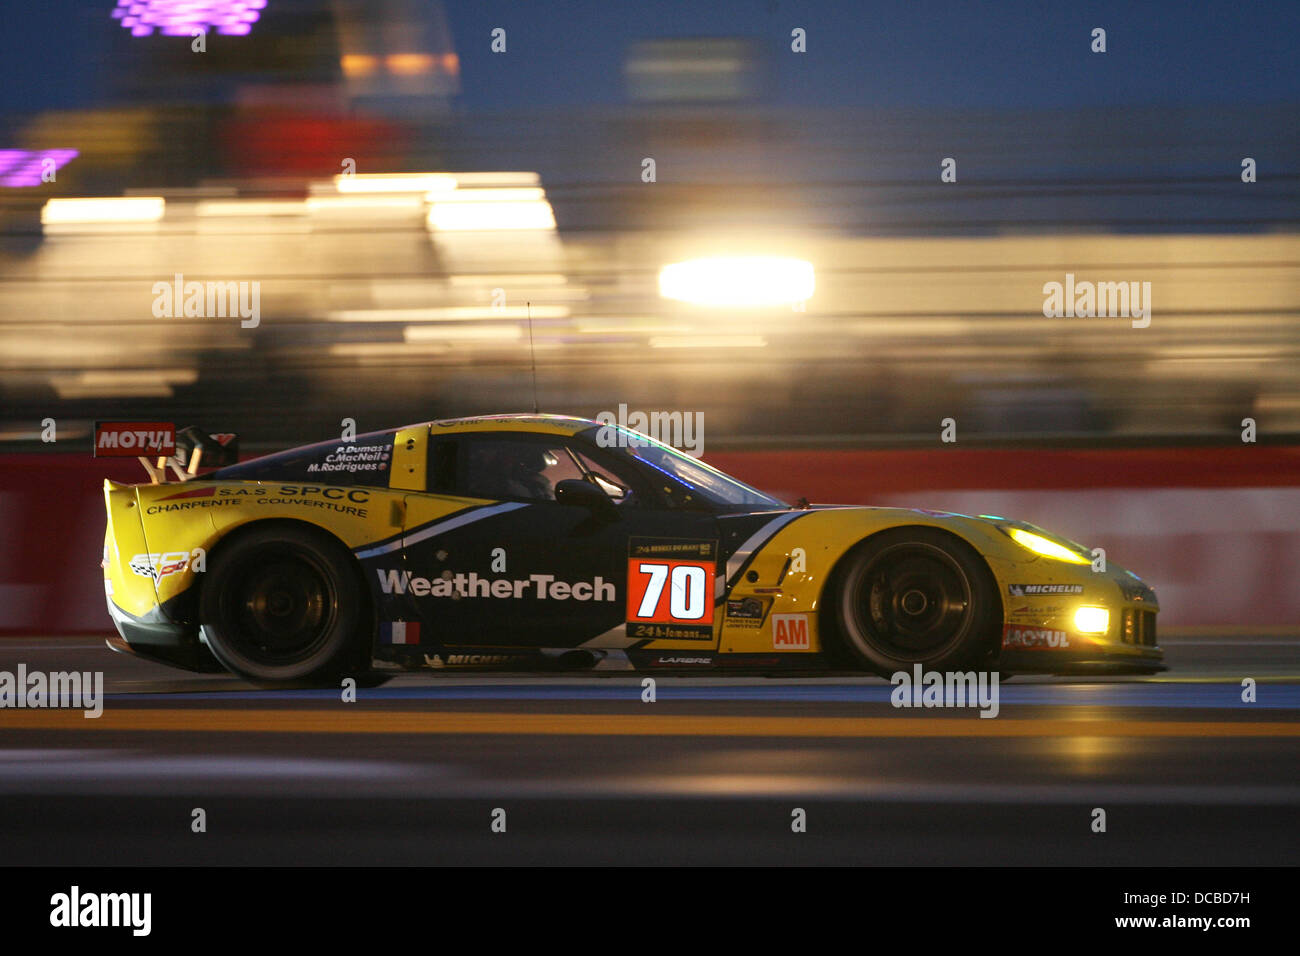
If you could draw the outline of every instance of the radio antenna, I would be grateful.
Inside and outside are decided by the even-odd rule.
[[[533,338],[533,329],[531,317],[531,301],[526,302],[529,332],[529,338],[532,369],[533,406],[535,415],[539,413],[536,372],[536,361],[535,348]]]

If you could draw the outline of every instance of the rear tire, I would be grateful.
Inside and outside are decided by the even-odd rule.
[[[838,651],[849,662],[887,676],[919,663],[927,671],[966,671],[990,664],[1001,629],[1001,609],[995,580],[983,559],[967,543],[934,528],[900,528],[873,536],[847,557],[835,574],[830,595]]]
[[[200,601],[200,638],[224,666],[241,677],[256,683],[329,682],[369,661],[363,661],[365,601],[348,553],[322,533],[290,525],[275,525],[249,532],[217,550],[204,577]]]

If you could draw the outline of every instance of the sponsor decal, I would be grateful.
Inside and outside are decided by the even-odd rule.
[[[1080,584],[1061,584],[1049,583],[1047,584],[1008,584],[1008,590],[1011,597],[1029,597],[1041,595],[1072,595],[1083,594],[1084,586]]]
[[[773,648],[782,650],[810,648],[810,636],[808,626],[808,616],[804,614],[773,614],[771,620]]]
[[[216,492],[217,488],[209,486],[190,489],[161,497],[157,500],[164,501],[168,501],[180,499],[188,499],[213,496]]]
[[[365,489],[325,486],[286,484],[273,488],[261,485],[251,486],[220,487],[216,489],[218,494],[225,497],[247,497],[256,500],[260,503],[283,503],[282,498],[295,499],[299,498],[320,499],[331,501],[344,501],[359,504],[368,502],[370,491]],[[293,501],[299,505],[304,502]]]
[[[151,578],[157,583],[163,577],[185,571],[189,566],[190,553],[183,551],[162,553],[136,554],[130,560],[131,571],[139,576]]]
[[[751,630],[757,630],[761,625],[766,612],[764,602],[752,597],[740,599],[727,599],[726,604],[726,625],[736,628]]]
[[[323,461],[310,463],[306,469],[310,473],[344,472],[350,473],[388,471],[391,455],[391,446],[386,444],[376,445],[364,445],[340,444],[326,455]]]
[[[1004,629],[1003,647],[1011,649],[1051,649],[1066,648],[1070,646],[1067,631],[1043,628],[1035,628],[1013,625],[1007,625]]]
[[[628,636],[640,638],[673,636],[685,639],[711,639],[714,619],[714,582],[716,570],[716,542],[711,540],[652,538],[631,538],[629,545],[627,617]]]
[[[419,644],[419,634],[420,628],[418,622],[393,621],[395,622],[380,622],[380,643],[390,645],[414,645]]]
[[[385,568],[376,570],[383,594],[411,595],[418,597],[489,598],[511,600],[529,598],[540,600],[613,602],[617,597],[615,585],[598,575],[591,581],[562,582],[549,574],[531,574],[527,578],[481,577],[476,572],[462,573],[445,572],[442,576],[431,578],[417,576],[406,570]]]
[[[175,454],[175,427],[173,423],[161,422],[95,422],[94,457],[169,457]]]
[[[302,485],[281,485],[277,487],[252,485],[246,486],[197,488],[175,493],[158,499],[159,503],[146,508],[146,514],[214,507],[242,505],[246,500],[260,506],[291,505],[299,507],[324,509],[363,518],[368,514],[367,509],[355,506],[369,501],[370,491],[365,489]]]
[[[267,506],[286,505],[327,510],[341,514],[345,514],[361,518],[367,517],[367,509],[330,500],[322,500],[310,498],[272,497],[254,499],[255,504]]]
[[[704,631],[699,626],[647,623],[629,623],[627,625],[627,636],[639,640],[712,640],[712,630]]]
[[[1064,605],[1024,605],[1008,610],[1008,616],[1017,617],[1027,617],[1044,618],[1062,613],[1066,610]]]
[[[659,655],[652,664],[663,666],[709,666],[713,664],[713,658],[708,656]]]
[[[479,666],[529,662],[536,659],[518,655],[490,654],[453,654],[438,656],[424,655],[424,662],[427,667],[434,668],[440,668],[450,666]]]
[[[193,500],[175,502],[164,504],[154,504],[145,509],[146,514],[150,515],[162,513],[190,510],[197,508],[206,508],[237,505],[242,503],[242,499],[222,499],[207,497],[202,498],[195,496]]]

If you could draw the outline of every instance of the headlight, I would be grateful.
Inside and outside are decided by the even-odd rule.
[[[1006,528],[1006,533],[1021,546],[1039,555],[1075,564],[1086,565],[1091,563],[1089,559],[1082,556],[1066,547],[1043,536],[1017,527]]]
[[[1103,634],[1108,630],[1109,620],[1109,611],[1105,608],[1090,606],[1083,606],[1076,610],[1074,621],[1075,627],[1080,633]]]

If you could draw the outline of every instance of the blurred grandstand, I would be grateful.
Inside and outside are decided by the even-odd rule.
[[[626,105],[520,113],[455,112],[460,60],[439,4],[269,3],[247,37],[213,38],[204,56],[190,55],[187,38],[119,34],[104,72],[115,102],[102,108],[7,117],[5,139],[33,156],[75,148],[53,182],[0,188],[0,387],[4,449],[39,449],[39,421],[52,416],[74,438],[95,418],[166,418],[242,432],[252,449],[336,433],[344,416],[368,427],[432,417],[532,407],[525,305],[531,303],[543,408],[590,415],[619,403],[705,412],[712,444],[932,441],[944,416],[958,420],[963,440],[1237,440],[1243,416],[1258,418],[1262,441],[1300,433],[1300,133],[1293,105],[1200,109],[1121,108],[1038,112],[795,110],[766,105],[762,48],[736,39],[628,43]],[[661,266],[693,257],[753,254],[791,256],[813,263],[817,289],[804,303],[741,308],[702,307],[659,296]],[[1067,274],[1152,283],[1153,323],[1143,330],[1116,319],[1044,318],[1042,286]],[[154,283],[187,280],[260,282],[262,319],[255,329],[224,318],[153,316]],[[111,203],[52,218],[47,202],[66,197],[160,197],[153,214],[123,220]],[[1242,142],[1260,166],[1259,182],[1240,182]],[[958,157],[958,182],[940,183],[940,159]],[[656,182],[642,182],[642,158],[655,158]]]

